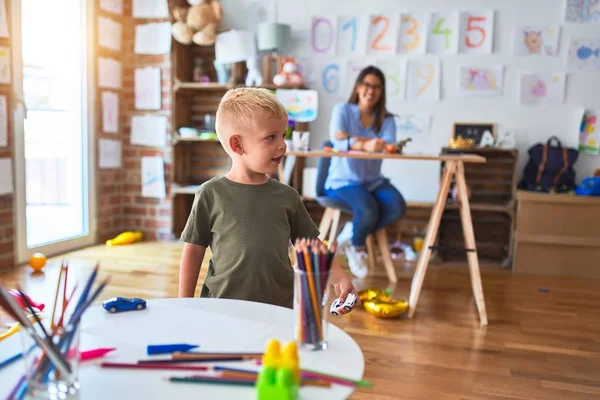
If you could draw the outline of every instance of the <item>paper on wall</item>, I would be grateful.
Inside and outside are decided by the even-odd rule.
[[[12,170],[12,160],[9,158],[2,158],[0,161],[0,195],[10,194],[13,193]]]
[[[574,37],[570,39],[569,48],[567,58],[567,66],[570,70],[574,70],[591,68],[600,69],[600,38],[587,37]]]
[[[600,151],[600,111],[584,110],[581,116],[581,120],[579,136],[579,151],[585,154],[594,155],[598,155]]]
[[[105,169],[114,168],[120,168],[122,164],[121,160],[122,158],[122,144],[120,140],[112,139],[99,139],[99,147],[98,151],[99,157],[99,161],[98,162],[99,168]]]
[[[563,104],[565,93],[566,73],[524,73],[520,75],[519,90],[519,99],[522,104]]]
[[[0,37],[7,38],[9,37],[8,26],[7,20],[6,1],[4,0],[0,0]]]
[[[0,83],[7,84],[11,84],[11,69],[10,52],[10,48],[6,47],[0,47]]]
[[[461,13],[460,48],[460,53],[483,54],[491,54],[493,50],[494,28],[494,10],[479,12],[465,12]]]
[[[133,0],[133,9],[132,13],[134,18],[165,18],[169,17],[168,7],[167,0]]]
[[[166,116],[148,115],[140,115],[138,116],[133,116],[131,122],[131,143],[134,145],[139,145],[157,147],[162,148],[166,146],[166,136],[168,120]]]
[[[139,110],[157,110],[161,109],[161,72],[159,67],[135,68],[135,108]]]
[[[366,46],[368,19],[366,16],[360,16],[354,15],[352,16],[344,15],[342,16],[338,16],[337,25],[337,54],[342,56],[345,55],[350,55],[365,54]]]
[[[502,95],[504,83],[503,81],[504,75],[504,67],[501,65],[490,67],[480,67],[460,66],[459,73],[458,96]]]
[[[142,197],[148,197],[165,198],[166,194],[164,175],[164,162],[162,158],[157,156],[146,156],[142,158],[142,171],[141,175],[142,183]]]
[[[392,55],[396,54],[398,39],[398,30],[400,19],[394,14],[390,16],[386,15],[372,15],[369,21],[367,32],[367,54],[387,54]]]
[[[427,33],[430,17],[430,13],[423,11],[416,12],[400,13],[398,51],[399,53],[418,54],[424,54],[426,50],[427,40]]]
[[[533,55],[557,56],[560,31],[560,26],[516,26],[514,31],[513,42],[513,53],[518,56]]]
[[[99,57],[98,60],[98,86],[102,88],[106,88],[119,89],[122,87],[122,66],[120,62],[113,58]]]
[[[391,59],[389,60],[383,59],[377,61],[377,66],[381,69],[384,74],[386,83],[386,100],[392,102],[405,100],[406,92],[407,61],[402,59],[401,60]]]
[[[8,143],[8,121],[7,117],[8,113],[7,106],[7,100],[6,96],[2,95],[0,97],[0,147],[5,147]]]
[[[159,23],[153,23],[136,25],[135,34],[135,45],[134,52],[137,54],[142,54],[157,55],[170,53],[171,49],[171,24],[168,22],[161,22]]]
[[[460,27],[460,14],[457,12],[451,12],[447,13],[431,13],[430,22],[427,38],[427,52],[435,54],[455,54],[458,52]]]
[[[396,140],[399,141],[404,139],[411,138],[411,142],[407,146],[420,143],[427,142],[431,129],[432,115],[427,113],[400,113],[395,117],[396,131]]]
[[[102,131],[106,133],[118,133],[119,108],[119,97],[117,93],[108,91],[104,91],[102,94]]]
[[[123,0],[100,0],[100,1],[99,5],[102,10],[118,15],[122,15],[123,13]]]
[[[566,0],[565,9],[565,22],[580,23],[600,23],[600,1],[596,0]]]
[[[122,35],[122,25],[118,22],[115,21],[110,18],[99,16],[98,19],[98,23],[99,45],[102,47],[117,51],[121,51]]]
[[[439,58],[430,60],[412,60],[408,62],[407,83],[407,100],[440,101],[441,73],[441,66]]]

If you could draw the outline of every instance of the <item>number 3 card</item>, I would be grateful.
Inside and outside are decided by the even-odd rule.
[[[402,13],[400,16],[400,25],[398,45],[398,52],[401,53],[424,54],[426,50],[427,26],[429,14],[425,12],[414,12],[410,13]]]
[[[493,49],[494,17],[494,10],[481,12],[463,12],[461,15],[461,24],[460,47],[461,53],[482,54],[491,54]]]

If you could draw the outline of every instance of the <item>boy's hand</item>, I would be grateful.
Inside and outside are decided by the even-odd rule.
[[[333,284],[337,297],[341,303],[345,302],[346,298],[349,293],[353,293],[356,297],[356,304],[359,305],[361,304],[358,294],[351,281],[347,275],[342,276],[337,282]]]

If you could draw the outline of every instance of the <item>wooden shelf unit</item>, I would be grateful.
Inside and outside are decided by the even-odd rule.
[[[442,153],[447,154],[455,153],[474,154],[484,156],[488,161],[484,164],[465,164],[465,170],[466,182],[472,192],[470,204],[477,248],[480,260],[495,264],[501,264],[504,268],[512,265],[512,259],[516,212],[516,200],[518,171],[518,151],[514,149],[483,148],[463,149],[442,148]],[[439,254],[443,261],[466,261],[466,256],[458,206],[452,199],[450,190],[448,201],[440,226],[438,237]],[[452,181],[451,188],[455,185]]]
[[[185,127],[204,129],[204,114],[215,115],[222,97],[230,88],[245,87],[243,80],[247,71],[244,62],[234,64],[232,68],[233,81],[226,84],[218,83],[216,71],[213,64],[215,57],[214,46],[202,47],[195,45],[186,46],[173,41],[171,57],[174,74],[172,86],[174,98],[172,108],[173,183],[170,192],[172,199],[172,232],[176,238],[180,236],[191,210],[196,190],[205,182],[216,176],[225,175],[231,166],[230,159],[219,141],[202,139],[198,137],[180,137],[178,128]],[[203,59],[204,72],[212,82],[206,83],[193,81],[194,60],[199,57]],[[261,87],[272,90],[279,88],[292,89],[304,89],[304,86],[279,86],[265,82]],[[308,123],[296,123],[297,129],[308,130]]]

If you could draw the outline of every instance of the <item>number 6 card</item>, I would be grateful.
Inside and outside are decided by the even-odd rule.
[[[491,54],[493,49],[494,19],[494,10],[481,12],[465,12],[461,13],[460,53],[483,54]]]

